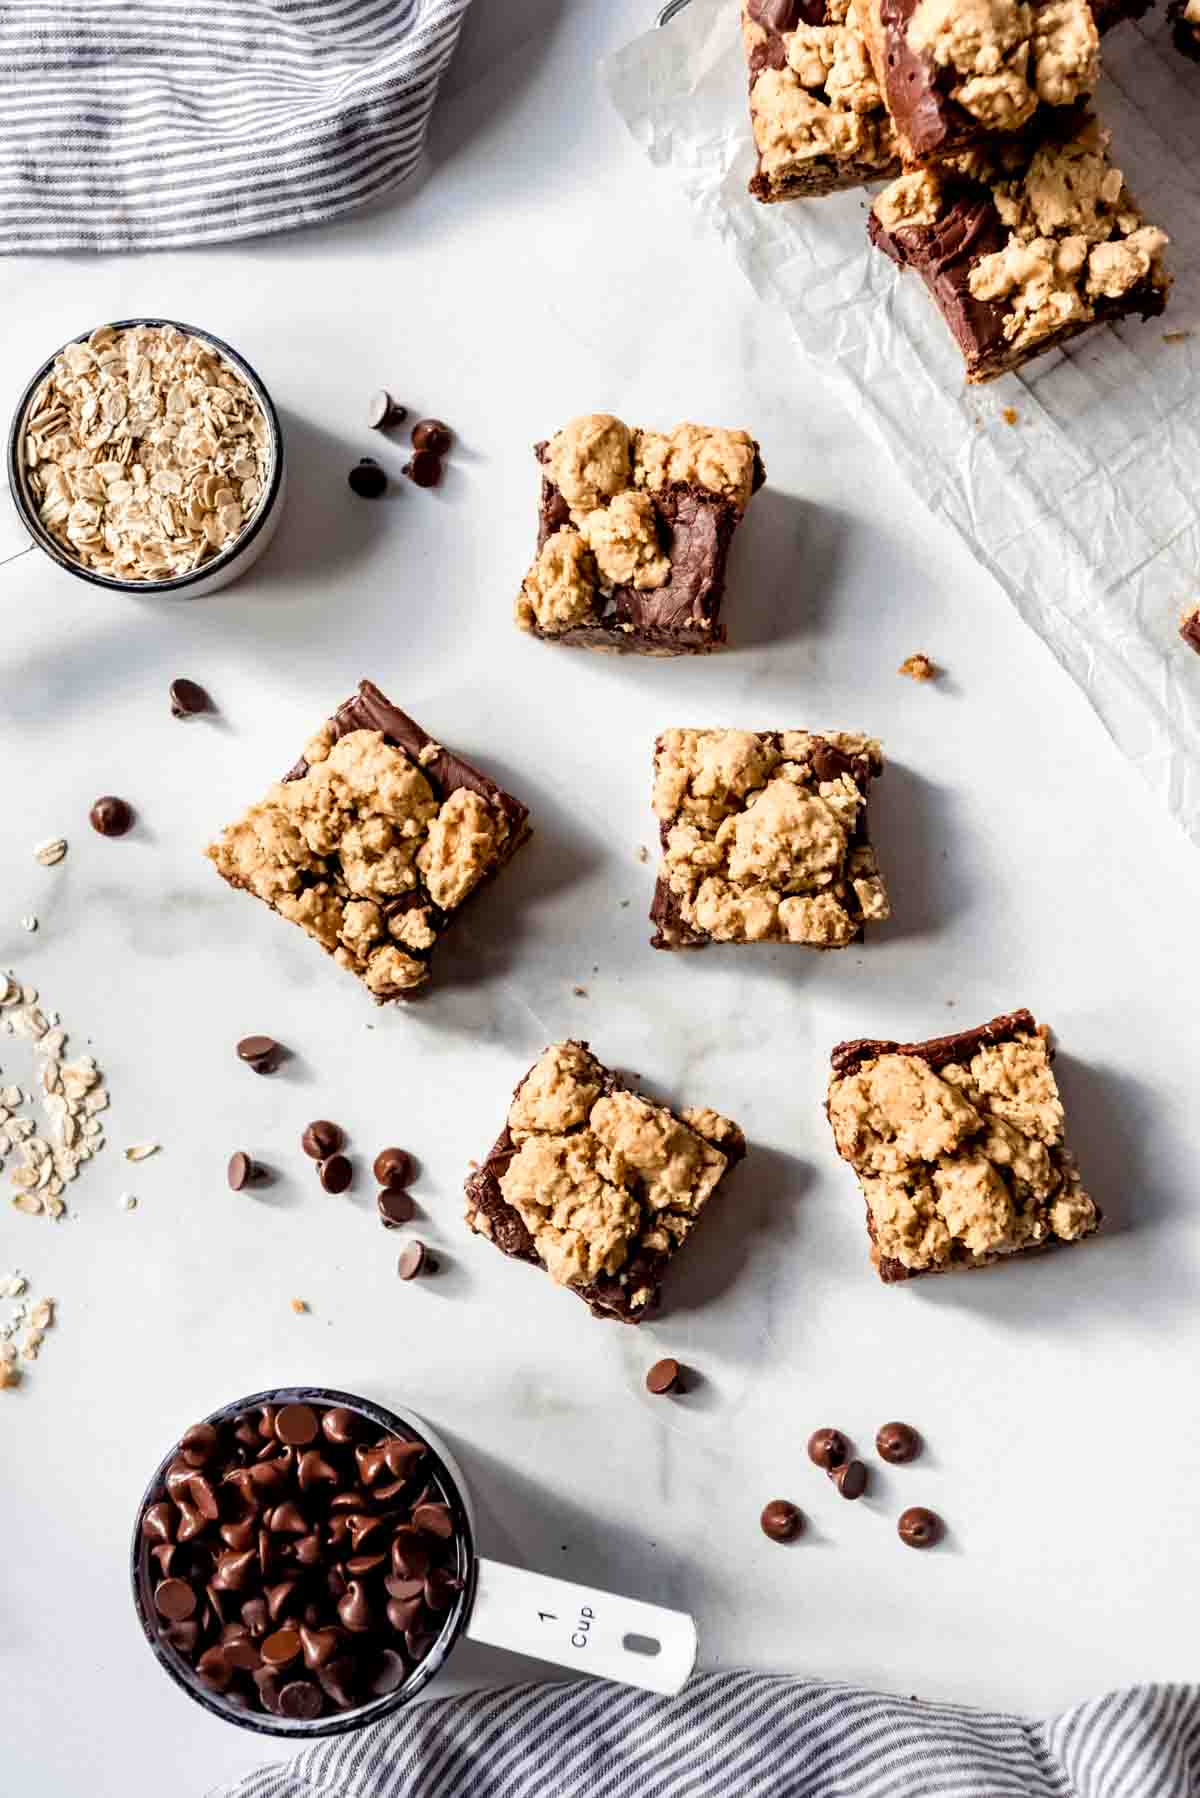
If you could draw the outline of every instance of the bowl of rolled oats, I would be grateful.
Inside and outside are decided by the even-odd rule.
[[[276,410],[257,373],[229,346],[209,333],[166,319],[132,319],[106,324],[62,346],[31,379],[15,411],[8,442],[8,479],[14,503],[34,543],[71,574],[98,585],[130,593],[192,597],[214,591],[244,573],[265,550],[279,521],[285,485],[283,442]]]

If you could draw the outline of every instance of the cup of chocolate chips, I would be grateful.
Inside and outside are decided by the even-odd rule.
[[[260,1733],[304,1737],[337,1734],[375,1722],[414,1698],[434,1678],[463,1636],[662,1693],[678,1692],[694,1666],[697,1634],[691,1616],[480,1558],[472,1507],[462,1473],[429,1426],[416,1417],[337,1390],[298,1387],[255,1394],[222,1407],[188,1429],[161,1462],[145,1492],[135,1523],[131,1560],[134,1603],[146,1638],[164,1671],[198,1703],[227,1720]]]

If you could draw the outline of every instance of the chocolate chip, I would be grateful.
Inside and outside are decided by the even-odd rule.
[[[917,1506],[906,1509],[897,1520],[897,1530],[901,1540],[907,1545],[916,1548],[929,1548],[939,1541],[945,1528],[937,1514],[926,1508]]]
[[[187,678],[178,678],[172,682],[169,691],[171,711],[176,718],[184,718],[202,713],[211,708],[211,701],[205,689],[197,683]]]
[[[316,1439],[320,1427],[316,1413],[308,1404],[294,1403],[281,1407],[276,1414],[274,1422],[275,1434],[280,1442],[290,1447],[305,1447]]]
[[[448,1506],[440,1502],[425,1502],[417,1505],[412,1514],[412,1520],[417,1529],[427,1534],[443,1540],[450,1540],[454,1533],[453,1519]]]
[[[380,1186],[391,1189],[400,1189],[410,1184],[413,1174],[413,1160],[410,1154],[402,1148],[389,1147],[380,1151],[373,1164],[373,1173]]]
[[[322,1419],[322,1433],[329,1442],[339,1445],[348,1445],[355,1441],[359,1433],[359,1421],[355,1413],[344,1407],[334,1407],[324,1412]]]
[[[250,1066],[258,1073],[267,1074],[275,1071],[282,1054],[282,1046],[268,1035],[251,1035],[240,1040],[237,1045],[238,1058]]]
[[[353,1168],[348,1158],[344,1154],[336,1153],[319,1162],[318,1173],[321,1185],[327,1193],[340,1194],[349,1188],[353,1179]]]
[[[402,471],[407,478],[415,484],[423,488],[429,488],[439,484],[442,472],[442,465],[439,455],[429,450],[417,450],[404,466]]]
[[[232,1682],[233,1670],[221,1646],[212,1646],[201,1654],[195,1664],[195,1670],[200,1679],[214,1691],[224,1692]]]
[[[236,1151],[229,1159],[227,1170],[228,1183],[233,1191],[241,1191],[247,1186],[262,1182],[266,1176],[266,1170],[243,1151]]]
[[[407,416],[407,408],[393,399],[388,390],[380,389],[372,395],[368,410],[368,423],[371,428],[380,430],[393,428],[403,422]]]
[[[845,1437],[838,1430],[831,1428],[822,1428],[813,1432],[808,1439],[807,1450],[810,1460],[823,1469],[829,1470],[844,1462],[849,1452]]]
[[[790,1541],[803,1530],[803,1515],[795,1504],[785,1499],[774,1499],[764,1507],[760,1517],[760,1524],[763,1531],[772,1541],[781,1542]]]
[[[922,1445],[920,1436],[912,1427],[902,1422],[892,1421],[881,1426],[876,1435],[876,1448],[882,1459],[891,1464],[900,1465],[913,1461],[920,1453]]]
[[[406,1192],[384,1188],[377,1195],[377,1208],[384,1227],[390,1229],[400,1227],[411,1221],[415,1213],[415,1203]]]
[[[337,1607],[338,1615],[345,1628],[353,1633],[363,1633],[372,1627],[372,1609],[364,1587],[358,1580],[351,1580]]]
[[[867,1469],[860,1460],[852,1460],[828,1469],[828,1476],[837,1487],[842,1497],[849,1500],[858,1499],[864,1492],[867,1485]]]
[[[419,1276],[427,1265],[427,1255],[423,1242],[413,1238],[401,1251],[397,1263],[397,1272],[400,1280],[409,1281]]]
[[[288,1625],[273,1632],[262,1641],[260,1652],[263,1662],[268,1666],[275,1669],[287,1666],[301,1654],[301,1640],[297,1630]]]
[[[142,1524],[142,1535],[145,1540],[162,1544],[171,1544],[174,1533],[175,1513],[170,1503],[163,1501],[149,1507],[143,1517]]]
[[[104,837],[118,837],[127,833],[133,825],[134,815],[132,808],[124,799],[111,795],[106,795],[97,799],[90,809],[89,818],[94,829]]]
[[[677,1392],[680,1388],[681,1371],[679,1363],[671,1358],[664,1358],[653,1364],[645,1375],[645,1385],[647,1390],[654,1395],[661,1395]]]
[[[367,1683],[367,1689],[374,1696],[386,1696],[398,1690],[403,1684],[406,1677],[406,1667],[402,1656],[393,1649],[383,1649]]]
[[[417,422],[412,429],[411,440],[415,450],[428,452],[440,457],[449,450],[451,442],[451,433],[449,428],[443,421],[433,418],[426,418]]]
[[[201,1423],[191,1427],[182,1438],[180,1444],[180,1456],[190,1468],[202,1467],[213,1457],[218,1446],[218,1437],[214,1426],[208,1423]]]
[[[388,483],[386,472],[373,458],[362,458],[348,475],[348,482],[352,490],[356,495],[365,499],[374,499],[382,496],[387,489]]]
[[[155,1587],[154,1602],[156,1610],[170,1621],[178,1623],[190,1618],[196,1609],[197,1601],[196,1593],[191,1586],[181,1579],[171,1578],[162,1581]]]
[[[292,1680],[282,1687],[278,1695],[278,1713],[289,1719],[310,1721],[319,1716],[324,1702],[321,1692],[317,1686],[307,1680]]]
[[[342,1640],[341,1632],[335,1627],[320,1629],[301,1626],[299,1633],[305,1664],[312,1671],[317,1671],[333,1659]]]
[[[309,1123],[302,1135],[301,1145],[305,1154],[317,1161],[321,1161],[334,1154],[342,1148],[345,1140],[344,1132],[338,1124],[329,1120],[321,1119]]]

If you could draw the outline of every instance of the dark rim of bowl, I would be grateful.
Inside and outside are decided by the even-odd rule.
[[[209,331],[170,318],[150,317],[113,320],[108,327],[115,330],[168,326],[207,342],[247,380],[267,419],[272,451],[271,479],[251,524],[220,552],[186,574],[157,581],[125,581],[92,571],[70,556],[41,523],[32,509],[26,488],[21,449],[26,412],[36,390],[65,348],[74,343],[86,343],[99,325],[62,343],[47,359],[28,382],[13,413],[9,429],[6,461],[8,486],[15,507],[33,543],[74,576],[109,591],[154,597],[179,591],[200,583],[238,556],[257,537],[274,510],[283,478],[284,462],[283,437],[278,414],[269,391],[251,364],[236,350]]]
[[[161,1635],[151,1604],[149,1551],[141,1536],[142,1519],[148,1506],[161,1495],[167,1469],[178,1454],[178,1440],[160,1462],[138,1506],[133,1529],[130,1565],[133,1599],[141,1627],[160,1665],[191,1698],[217,1717],[257,1733],[307,1740],[346,1733],[377,1723],[405,1705],[424,1688],[444,1664],[468,1624],[476,1594],[478,1563],[471,1518],[459,1484],[437,1449],[419,1429],[385,1407],[361,1396],[323,1387],[299,1386],[266,1390],[218,1407],[199,1422],[222,1423],[265,1404],[302,1403],[350,1408],[383,1429],[424,1443],[433,1461],[432,1474],[442,1490],[455,1520],[463,1588],[432,1648],[399,1689],[356,1708],[307,1721],[282,1719],[265,1712],[245,1711],[226,1703],[197,1679],[191,1666]]]

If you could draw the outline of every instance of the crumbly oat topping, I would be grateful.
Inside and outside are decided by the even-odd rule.
[[[883,767],[878,745],[871,739],[837,732],[821,738],[802,731],[762,734],[733,730],[670,730],[658,739],[653,804],[665,836],[660,878],[667,885],[685,925],[716,941],[793,941],[820,947],[840,947],[854,939],[864,916],[887,918],[887,897],[872,850],[862,839],[867,795],[850,773],[827,766],[828,750],[865,757],[875,773]]]
[[[1098,298],[1117,299],[1147,281],[1161,288],[1169,282],[1159,257],[1168,240],[1164,232],[1145,223],[1120,173],[1108,160],[1109,134],[1093,118],[1068,142],[1043,144],[1016,176],[996,180],[993,192],[996,207],[1011,236],[1003,249],[981,259],[970,272],[969,285],[973,297],[1006,304],[1005,335],[1018,347],[1043,338],[1072,323],[1092,320]]]
[[[764,68],[753,82],[749,100],[761,171],[770,178],[785,174],[791,166],[825,157],[887,165],[896,154],[895,136],[852,6],[842,21],[815,27],[802,22],[794,32],[783,34],[788,64],[783,69]]]
[[[545,464],[549,476],[561,492],[573,514],[586,514],[603,505],[632,484],[632,443],[630,429],[620,420],[609,414],[592,414],[575,417],[550,441]]]
[[[496,862],[509,833],[508,819],[482,795],[460,788],[440,802],[419,765],[376,731],[357,730],[336,740],[328,729],[312,739],[305,754],[311,765],[302,777],[276,784],[206,851],[225,879],[252,892],[302,928],[381,997],[418,986],[428,978],[427,962],[406,951],[428,947],[436,937],[431,907],[455,910]]]
[[[900,176],[887,185],[875,198],[872,209],[882,226],[889,232],[911,227],[928,227],[936,224],[941,214],[943,203],[942,183],[936,173],[928,170],[920,170]]]
[[[656,514],[652,498],[645,492],[627,490],[616,495],[608,507],[598,508],[584,516],[579,525],[580,536],[592,552],[603,582],[608,586],[629,585],[642,591],[662,586],[670,576],[670,560],[663,552],[659,543]]]
[[[596,615],[597,568],[586,539],[579,531],[564,527],[547,539],[525,579],[516,606],[516,621],[521,628],[531,629],[535,623],[545,632],[555,633],[592,619]]]
[[[684,483],[705,489],[745,510],[752,495],[757,452],[754,440],[745,430],[732,430],[681,422],[669,434],[640,430],[635,433],[634,479],[637,485],[657,493],[673,483]]]
[[[268,481],[270,450],[267,420],[246,382],[209,345],[170,326],[105,327],[62,351],[31,401],[23,437],[28,483],[44,526],[73,558],[94,571],[122,580],[153,581],[189,573],[233,542],[257,508]]]
[[[886,1053],[831,1081],[828,1111],[838,1151],[856,1169],[870,1211],[876,1253],[912,1271],[936,1271],[954,1264],[975,1266],[1054,1239],[1073,1240],[1096,1228],[1097,1214],[1063,1145],[1064,1114],[1044,1039],[1037,1034],[981,1046],[967,1061],[950,1062],[934,1070],[919,1055]]]
[[[920,0],[908,24],[907,43],[913,51],[927,54],[938,68],[951,69],[961,79],[950,89],[952,98],[989,130],[1012,131],[1026,123],[1040,101],[1057,106],[1069,105],[1091,91],[1099,76],[1099,37],[1088,0],[974,0]]]
[[[604,1275],[621,1275],[635,1248],[668,1251],[685,1239],[728,1165],[727,1155],[711,1141],[740,1144],[740,1133],[733,1122],[705,1108],[678,1116],[624,1089],[605,1092],[605,1072],[583,1044],[568,1042],[549,1047],[514,1097],[507,1124],[518,1149],[499,1183],[502,1196],[519,1214],[551,1276],[561,1284],[586,1285]]]
[[[33,1102],[31,1096],[16,1084],[0,1085],[0,1168],[8,1156],[16,1152],[21,1163],[10,1172],[14,1208],[25,1214],[61,1218],[66,1212],[64,1188],[105,1144],[101,1115],[109,1103],[108,1094],[94,1057],[87,1054],[69,1062],[62,1058],[68,1036],[56,1012],[42,1010],[37,991],[9,973],[0,976],[0,1032],[29,1039],[40,1064],[35,1081],[48,1122],[44,1136],[39,1133],[36,1120],[21,1109]]]

